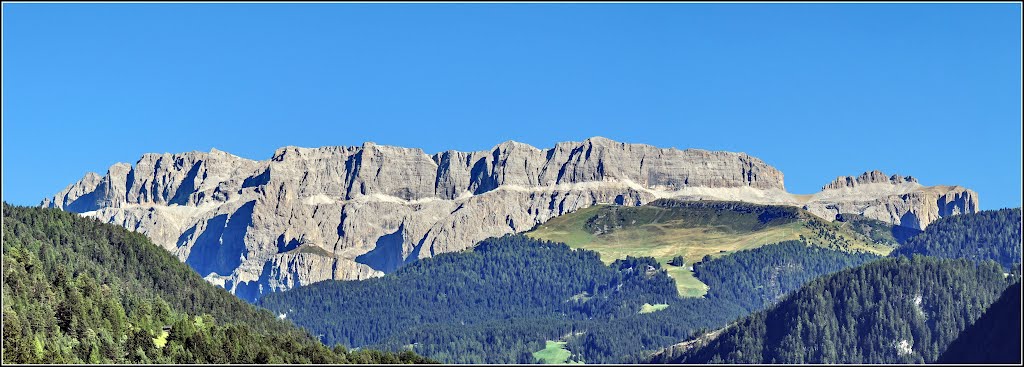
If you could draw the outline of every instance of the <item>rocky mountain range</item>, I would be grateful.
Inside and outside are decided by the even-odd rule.
[[[252,301],[262,294],[329,279],[361,279],[383,275],[410,261],[440,253],[462,250],[487,237],[525,231],[554,217],[602,202],[638,206],[662,197],[689,200],[736,200],[756,203],[800,206],[829,221],[842,213],[852,213],[919,230],[940,217],[978,211],[978,194],[960,186],[922,186],[916,179],[874,171],[855,177],[839,177],[811,196],[787,193],[781,171],[746,153],[667,148],[621,143],[597,137],[580,142],[564,142],[545,150],[509,140],[486,151],[470,152],[450,151],[429,155],[421,150],[365,143],[361,146],[309,148],[280,147],[269,160],[254,161],[219,151],[145,155],[134,164],[116,163],[103,176],[91,173],[40,204],[44,207],[60,208],[144,233],[214,283]]]

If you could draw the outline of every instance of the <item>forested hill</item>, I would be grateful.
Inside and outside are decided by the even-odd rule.
[[[471,251],[442,254],[412,263],[385,277],[359,281],[327,281],[265,296],[259,304],[322,336],[326,342],[358,347],[367,346],[396,350],[411,348],[422,355],[449,363],[534,363],[534,353],[545,348],[547,340],[564,342],[569,360],[590,363],[620,363],[648,356],[650,351],[670,345],[704,328],[718,328],[752,310],[761,308],[816,277],[876,259],[877,255],[833,250],[792,241],[734,253],[693,264],[695,271],[712,285],[706,298],[679,298],[672,280],[656,259],[627,257],[605,265],[595,252],[519,235],[484,240]]]
[[[563,244],[534,240],[524,236],[507,236],[482,241],[472,251],[442,254],[410,264],[387,276],[361,281],[328,281],[265,296],[258,304],[281,314],[317,334],[323,334],[324,340],[357,347],[395,341],[392,346],[414,345],[421,354],[449,363],[496,363],[533,362],[530,353],[544,348],[545,339],[572,332],[574,323],[594,318],[604,320],[635,316],[644,304],[670,304],[672,308],[694,309],[693,313],[675,319],[674,332],[656,331],[670,335],[684,335],[701,319],[723,322],[738,315],[742,311],[734,306],[713,310],[694,303],[679,304],[673,282],[653,259],[631,258],[605,266],[596,252],[571,249]],[[504,338],[517,334],[514,340],[478,339],[479,334],[489,331],[472,330],[498,320]],[[520,327],[509,324],[525,321]]]
[[[937,363],[956,364],[1018,364],[1022,362],[1021,348],[1022,344],[1021,313],[1022,309],[1021,296],[1021,283],[1018,282],[1008,288],[996,302],[990,306],[978,320],[964,331],[960,335],[938,359]]]
[[[816,279],[767,310],[745,317],[710,341],[679,353],[661,353],[654,362],[671,363],[918,363],[935,361],[965,327],[979,318],[986,308],[996,300],[1009,283],[998,264],[991,262],[976,263],[971,261],[916,256],[888,258]]]
[[[799,288],[816,277],[859,265],[880,258],[869,252],[852,253],[811,246],[799,241],[786,241],[779,243],[737,252],[726,256],[715,258],[708,258],[694,265],[695,275],[710,287],[706,298],[715,301],[736,303],[750,312],[757,311],[773,304],[788,293]]]
[[[307,333],[263,310],[242,301],[221,288],[211,285],[165,250],[154,245],[144,235],[59,210],[17,207],[3,203],[3,363],[381,363],[428,362],[408,351],[399,355],[374,351],[349,352],[343,348],[327,348]]]
[[[927,227],[925,231],[911,238],[904,244],[892,252],[890,256],[919,254],[947,258],[963,258],[977,261],[992,260],[996,261],[1008,272],[1015,268],[1018,273],[1022,255],[1021,238],[1021,225],[1022,217],[1020,208],[990,210],[941,218]]]

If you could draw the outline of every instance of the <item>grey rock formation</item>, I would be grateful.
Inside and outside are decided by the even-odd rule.
[[[822,190],[826,190],[848,188],[854,188],[860,185],[880,183],[886,184],[897,185],[907,182],[914,183],[918,182],[915,177],[909,176],[904,177],[897,175],[893,175],[888,177],[881,171],[876,170],[863,173],[859,177],[847,176],[840,176],[822,188]]]
[[[840,177],[823,187],[822,191],[814,195],[805,202],[804,208],[817,215],[830,220],[842,213],[855,213],[890,223],[922,230],[926,228],[928,224],[941,217],[978,211],[978,196],[974,191],[958,186],[923,186],[914,178],[910,176],[902,177],[898,175],[887,176],[879,171],[870,171],[857,177],[845,176]]]
[[[782,173],[758,159],[742,153],[665,149],[639,144],[627,144],[596,137],[580,142],[560,143],[548,150],[510,141],[480,152],[447,151],[429,156],[421,150],[364,143],[357,147],[279,148],[268,161],[253,161],[219,151],[145,155],[133,165],[118,162],[103,176],[91,173],[40,205],[68,210],[144,233],[211,281],[250,301],[262,294],[329,279],[362,279],[381,275],[415,259],[463,249],[484,238],[528,230],[550,218],[599,203],[639,205],[661,198],[733,200],[804,206],[831,221],[838,212],[853,212],[893,223],[921,227],[941,216],[977,210],[977,195],[963,188],[924,188],[911,178],[885,177],[880,173],[855,178],[840,178],[820,193],[809,197],[786,193]]]
[[[41,204],[44,207],[57,207],[69,211],[78,213],[95,210],[99,208],[97,201],[98,192],[97,187],[104,178],[95,173],[90,172],[78,182],[69,186],[51,198],[44,199]]]

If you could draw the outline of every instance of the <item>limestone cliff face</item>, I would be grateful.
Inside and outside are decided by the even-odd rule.
[[[883,184],[898,185],[905,183],[918,183],[917,179],[911,176],[904,177],[897,175],[893,175],[888,177],[881,171],[876,170],[863,173],[859,177],[847,176],[840,176],[822,188],[822,190],[828,190],[850,188],[855,188],[859,186],[879,183]]]
[[[803,207],[816,215],[831,220],[839,213],[855,213],[890,223],[922,230],[930,223],[941,217],[965,213],[973,213],[979,210],[977,192],[958,186],[923,186],[914,178],[910,176],[902,177],[897,175],[887,176],[879,171],[870,171],[857,177],[845,176],[840,177],[823,187],[822,191],[812,196]]]
[[[103,178],[96,173],[90,172],[78,182],[69,186],[51,198],[44,199],[41,204],[44,207],[55,207],[62,208],[66,210],[78,213],[99,209],[97,195],[102,193],[97,193],[97,188]]]
[[[895,201],[879,197],[861,188],[879,184],[877,177],[822,192],[840,192],[807,201],[785,192],[782,173],[756,158],[741,153],[670,149],[592,138],[585,141],[561,143],[547,150],[515,142],[504,142],[487,151],[471,152],[447,151],[429,156],[421,150],[366,143],[356,147],[279,148],[268,161],[253,161],[219,151],[145,155],[133,165],[118,162],[103,176],[91,173],[53,197],[43,200],[42,205],[77,212],[144,233],[208,279],[245,299],[326,279],[360,279],[382,275],[412,260],[466,248],[487,237],[525,231],[553,217],[599,203],[640,205],[659,198],[710,199],[807,206],[827,219],[834,219],[833,211],[850,210],[895,223],[912,223],[920,227],[941,216],[977,209],[975,193],[952,190],[907,191],[908,198]],[[856,201],[842,199],[842,190],[857,191]],[[917,184],[904,179],[895,185]]]

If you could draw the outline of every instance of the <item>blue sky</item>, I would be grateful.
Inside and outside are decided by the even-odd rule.
[[[838,175],[854,175],[874,169],[918,177],[923,184],[959,184],[979,191],[982,209],[1021,206],[1021,6],[1017,4],[49,4],[3,4],[3,201],[31,206],[92,171],[103,174],[113,162],[134,162],[144,153],[222,150],[253,159],[268,159],[278,146],[358,145],[364,141],[421,148],[430,153],[449,149],[483,150],[510,139],[540,147],[597,136],[667,147],[749,152],[783,171],[788,191],[811,194]]]

